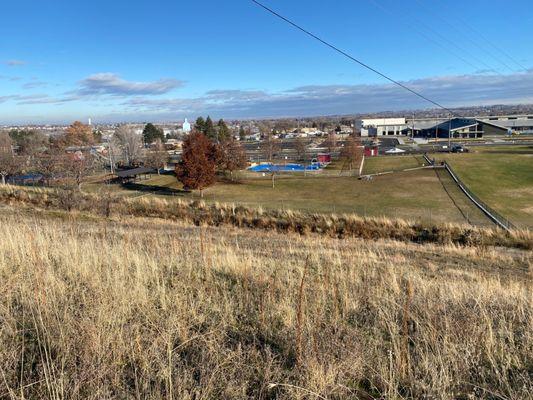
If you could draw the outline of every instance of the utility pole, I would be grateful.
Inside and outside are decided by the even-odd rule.
[[[433,146],[433,151],[435,151],[435,147],[438,142],[438,129],[439,123],[438,116],[436,120],[435,131],[435,140]]]
[[[110,165],[111,174],[114,175],[114,161],[113,156],[112,145],[110,141],[108,147],[109,151],[109,155]]]
[[[449,118],[449,127],[448,148],[448,152],[452,151],[451,150],[451,121],[452,117],[450,113]]]

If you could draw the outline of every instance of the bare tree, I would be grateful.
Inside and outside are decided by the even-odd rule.
[[[306,161],[307,150],[307,146],[305,140],[301,137],[297,137],[294,142],[294,148],[296,152],[297,156],[298,159],[301,160]]]
[[[16,157],[13,151],[12,145],[12,141],[7,133],[2,133],[0,136],[0,173],[2,185],[5,185],[7,176],[14,174],[18,172],[20,168],[20,163],[18,157]]]
[[[330,153],[332,153],[336,151],[337,149],[337,135],[335,131],[333,131],[328,134],[328,137],[325,142],[325,145]]]
[[[261,143],[261,148],[264,158],[271,163],[275,155],[281,149],[281,145],[278,139],[277,140],[271,132],[267,132],[263,139]]]
[[[360,139],[353,136],[350,136],[347,140],[341,152],[341,156],[344,160],[344,165],[351,170],[360,162],[363,153],[363,149],[360,143]]]
[[[233,175],[234,171],[240,170],[246,167],[247,163],[247,159],[245,151],[243,147],[235,138],[231,137],[223,141],[219,146],[219,166],[221,170],[226,171],[230,173],[230,178],[233,182]]]
[[[165,167],[169,157],[167,152],[161,140],[157,138],[153,148],[153,149],[149,151],[146,155],[145,160],[146,165],[157,170],[158,175],[160,174],[160,170]]]
[[[272,134],[272,126],[270,122],[268,121],[259,121],[258,123],[257,121],[257,126],[262,137],[264,138],[267,136]]]
[[[44,183],[48,186],[50,186],[51,181],[60,175],[64,170],[64,160],[65,154],[58,149],[54,147],[42,153],[35,159],[35,168],[43,177]]]
[[[139,160],[141,154],[142,146],[142,139],[141,135],[135,132],[132,127],[126,125],[122,125],[116,130],[113,138],[116,143],[122,150],[123,154],[126,164],[130,166]]]
[[[84,153],[80,151],[71,154],[67,154],[63,157],[62,168],[65,175],[74,181],[79,191],[81,191],[81,187],[88,177],[93,174],[96,168],[96,164],[94,156],[89,153]]]

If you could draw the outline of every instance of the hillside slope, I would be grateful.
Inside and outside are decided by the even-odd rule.
[[[513,249],[428,245],[390,241],[339,240],[315,235],[283,234],[228,227],[206,228],[155,219],[130,218],[127,222],[69,217],[65,219],[18,215],[9,208],[0,213],[0,397],[23,398],[165,398],[187,399],[244,398],[411,398],[526,398],[532,392],[533,338],[531,252]]]

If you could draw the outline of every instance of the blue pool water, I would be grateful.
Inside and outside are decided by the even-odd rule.
[[[248,168],[249,171],[258,172],[279,172],[302,171],[300,172],[307,171],[315,171],[321,169],[321,163],[314,163],[306,166],[301,164],[291,163],[279,165],[279,164],[265,163]]]

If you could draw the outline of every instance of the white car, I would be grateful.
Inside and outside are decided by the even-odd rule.
[[[391,149],[386,151],[385,154],[400,154],[405,153],[405,150],[404,150],[397,148],[393,148]]]

